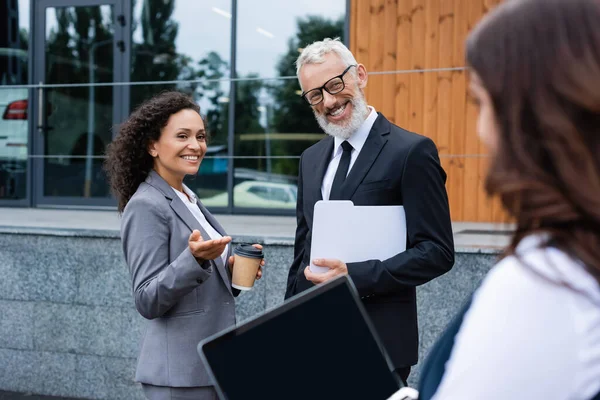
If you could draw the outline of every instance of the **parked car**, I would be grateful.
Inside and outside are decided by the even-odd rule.
[[[252,181],[248,180],[240,183],[234,186],[234,206],[239,207],[268,208],[275,208],[292,209],[296,207],[297,191],[297,186],[293,184],[259,181]],[[228,202],[227,193],[223,193],[209,198],[201,199],[201,202],[208,207],[226,207]]]
[[[3,89],[0,85],[0,160],[5,161],[27,161],[27,143],[28,133],[27,129],[28,121],[27,109],[28,105],[28,98],[27,89]]]
[[[0,198],[21,198],[25,196],[25,176],[27,160],[28,140],[28,90],[24,88],[3,88],[3,85],[16,85],[22,83],[19,77],[9,73],[7,69],[0,69]],[[12,64],[27,69],[27,52],[17,49],[0,48],[0,65],[8,65],[10,60]],[[12,63],[15,58],[18,63]]]

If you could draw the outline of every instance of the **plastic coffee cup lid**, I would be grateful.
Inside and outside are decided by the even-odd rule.
[[[262,250],[256,248],[250,244],[239,244],[234,250],[234,254],[249,258],[255,258],[260,259],[264,258],[264,255]]]

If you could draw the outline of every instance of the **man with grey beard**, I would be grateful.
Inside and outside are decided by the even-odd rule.
[[[446,175],[440,164],[436,146],[429,138],[407,131],[391,123],[365,101],[364,92],[367,82],[367,72],[363,64],[358,64],[353,55],[338,39],[326,39],[307,46],[296,61],[298,80],[303,91],[302,97],[312,109],[319,124],[328,136],[306,150],[300,160],[298,183],[297,226],[295,241],[294,260],[288,275],[286,298],[340,275],[349,275],[357,289],[365,307],[392,361],[395,373],[405,382],[418,357],[418,336],[416,302],[416,287],[450,270],[454,263],[454,249],[448,201],[445,185]],[[407,233],[406,251],[383,261],[374,260],[346,264],[343,260],[312,260],[315,265],[330,268],[326,273],[315,273],[309,269],[314,205],[318,200],[350,200],[356,205],[401,205],[405,208]],[[355,235],[362,235],[359,226]]]

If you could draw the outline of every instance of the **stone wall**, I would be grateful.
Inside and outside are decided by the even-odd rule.
[[[138,315],[133,305],[129,278],[122,254],[118,232],[45,229],[5,228],[0,231],[0,390],[34,393],[77,398],[106,399],[143,399],[140,387],[133,380],[139,340],[142,334],[144,319]],[[447,274],[419,288],[418,293],[421,359],[451,317],[489,269],[497,256],[492,252],[458,249],[455,267]],[[288,267],[292,259],[292,240],[275,240],[256,238],[239,238],[246,242],[257,242],[265,245],[266,263],[263,279],[257,282],[255,289],[239,296],[237,300],[238,321],[242,321],[282,303]],[[413,385],[418,378],[418,365],[409,380]]]

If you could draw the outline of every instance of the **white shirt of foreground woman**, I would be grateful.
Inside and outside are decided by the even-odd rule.
[[[505,258],[492,270],[476,293],[458,334],[442,381],[433,400],[459,399],[482,399],[491,400],[526,399],[587,400],[600,391],[600,285],[585,269],[583,265],[556,248],[539,248],[544,237],[532,235],[525,238],[517,247],[519,258],[512,256]]]

